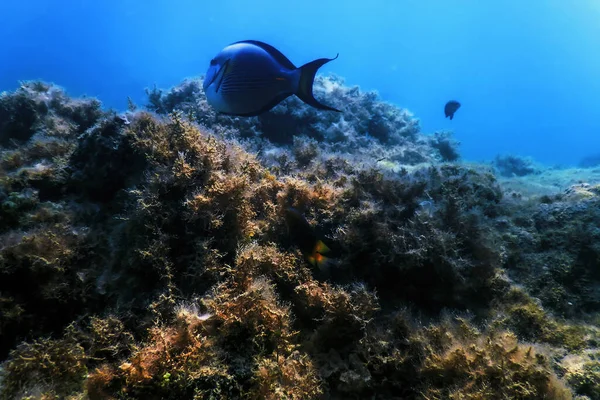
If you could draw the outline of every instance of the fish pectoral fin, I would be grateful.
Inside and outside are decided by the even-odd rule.
[[[225,76],[227,72],[227,69],[229,65],[231,59],[227,59],[221,68],[215,76],[215,79],[219,78],[215,91],[216,92],[218,93]]]

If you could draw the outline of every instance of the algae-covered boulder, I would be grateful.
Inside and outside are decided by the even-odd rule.
[[[573,354],[596,354],[600,336],[593,326],[595,314],[595,194],[527,201],[505,195],[492,170],[483,165],[457,163],[456,145],[448,134],[422,135],[411,114],[333,78],[318,78],[316,96],[329,97],[334,106],[345,109],[342,115],[314,111],[292,98],[265,116],[247,119],[218,116],[208,108],[197,80],[188,81],[166,93],[150,91],[150,112],[131,109],[125,114],[101,110],[95,100],[69,98],[61,89],[42,83],[29,83],[0,99],[7,122],[0,129],[7,141],[0,142],[0,398],[161,398],[184,399],[216,398],[305,399],[330,398],[524,398],[569,399],[574,394],[593,397],[599,392],[592,356],[574,362]],[[296,209],[314,246],[308,249],[289,228],[288,209]],[[579,313],[564,312],[552,292],[580,308]]]
[[[541,299],[544,305],[561,315],[573,317],[596,313],[600,306],[600,249],[599,245],[600,231],[598,227],[600,198],[594,186],[585,184],[570,187],[563,193],[552,196],[546,196],[535,202],[524,204],[514,212],[513,219],[517,224],[504,234],[510,254],[507,265],[512,273],[531,290],[533,294]]]
[[[277,143],[291,143],[294,136],[306,135],[325,142],[340,142],[361,140],[359,137],[370,136],[386,144],[396,144],[406,140],[414,139],[420,132],[418,121],[406,110],[380,100],[376,92],[363,92],[357,87],[345,87],[343,79],[336,76],[316,77],[313,91],[317,98],[328,98],[328,105],[341,110],[342,114],[322,112],[305,104],[296,96],[292,96],[285,100],[270,112],[251,118],[230,117],[216,114],[209,106],[204,95],[201,79],[190,79],[166,92],[156,88],[147,91],[149,99],[148,108],[164,115],[177,109],[196,118],[198,122],[208,126],[218,125],[229,128],[235,128],[243,135],[259,134]]]

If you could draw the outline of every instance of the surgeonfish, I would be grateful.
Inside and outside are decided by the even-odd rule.
[[[252,40],[246,40],[233,43],[226,47],[212,59],[203,83],[204,90],[209,104],[219,113],[241,116],[255,116],[270,110],[289,96],[295,95],[309,105],[318,109],[341,112],[335,108],[322,104],[313,97],[313,82],[318,69],[323,65],[337,58],[339,54],[333,59],[321,58],[308,63],[298,68],[278,50],[263,42]]]

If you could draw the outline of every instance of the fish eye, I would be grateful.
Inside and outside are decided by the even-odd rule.
[[[210,65],[213,66],[217,64],[217,60],[215,59],[211,59],[210,61]]]

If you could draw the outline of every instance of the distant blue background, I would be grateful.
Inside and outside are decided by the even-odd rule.
[[[42,79],[64,86],[70,94],[96,96],[108,107],[125,109],[128,94],[139,103],[145,102],[144,88],[154,85],[165,88],[178,84],[183,78],[203,74],[211,57],[230,42],[250,38],[266,41],[278,48],[298,65],[316,58],[333,56],[339,52],[340,58],[322,68],[345,77],[347,84],[378,90],[383,98],[411,110],[420,120],[424,132],[451,128],[462,143],[461,152],[468,160],[490,159],[500,152],[528,155],[548,164],[576,164],[582,156],[600,151],[600,2],[596,0],[504,0],[500,1],[464,0],[370,0],[366,1],[182,0],[7,0],[0,3],[0,90],[14,90],[19,80]],[[443,104],[453,97],[464,104],[452,122],[443,118]]]

